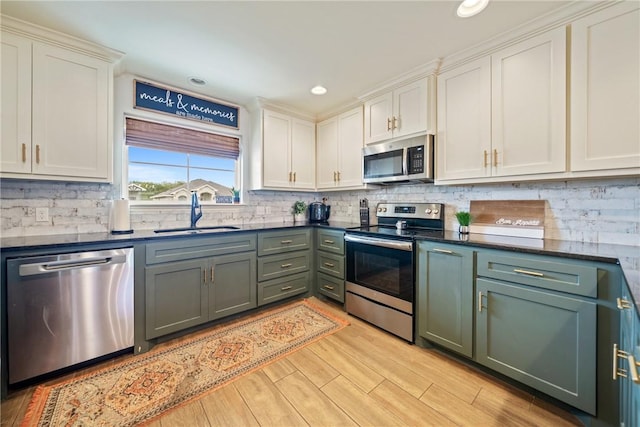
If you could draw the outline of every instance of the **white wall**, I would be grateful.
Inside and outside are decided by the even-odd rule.
[[[283,223],[292,221],[291,206],[298,199],[309,202],[327,196],[332,207],[332,219],[358,223],[358,200],[366,196],[372,207],[379,201],[425,201],[446,203],[446,229],[457,229],[457,224],[453,215],[455,211],[468,209],[470,200],[542,199],[548,201],[545,229],[545,237],[575,241],[640,245],[640,178],[619,178],[614,179],[585,180],[537,183],[530,182],[509,184],[454,186],[435,186],[431,184],[419,184],[396,186],[369,191],[353,191],[317,194],[267,191],[247,192],[242,206],[205,206],[199,225]],[[11,180],[1,180],[1,233],[2,237],[97,232],[109,232],[110,200],[115,197],[116,188],[112,185]],[[131,219],[134,230],[181,226],[189,226],[189,208],[185,207],[131,208]],[[49,207],[49,223],[35,223],[34,207]]]

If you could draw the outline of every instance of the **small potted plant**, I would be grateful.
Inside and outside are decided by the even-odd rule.
[[[469,226],[472,220],[471,214],[469,212],[465,211],[458,211],[455,215],[457,220],[459,224],[459,233],[462,234],[468,234],[469,232]]]
[[[233,196],[233,203],[235,204],[239,204],[240,200],[240,190],[236,189],[234,188],[236,187],[232,187],[231,189]]]
[[[302,201],[297,201],[293,204],[292,209],[292,210],[294,217],[294,222],[303,222],[305,218],[304,217],[304,213],[307,207],[306,203]]]

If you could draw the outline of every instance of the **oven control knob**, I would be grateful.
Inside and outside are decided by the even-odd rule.
[[[439,212],[439,210],[437,209],[435,209],[431,212],[435,215],[437,215]]]
[[[431,214],[432,210],[428,208],[425,210],[426,215],[427,214]]]

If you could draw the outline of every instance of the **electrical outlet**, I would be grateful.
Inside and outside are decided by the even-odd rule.
[[[36,222],[47,222],[49,221],[49,217],[48,208],[44,207],[40,208],[36,208],[35,210]]]
[[[266,215],[270,215],[271,213],[271,208],[270,206],[266,206],[265,209],[265,213]]]
[[[353,208],[350,204],[348,207],[348,211],[347,213],[348,215],[352,215],[353,213]]]
[[[27,210],[27,216],[30,217],[35,216],[35,208],[31,207],[28,207]]]

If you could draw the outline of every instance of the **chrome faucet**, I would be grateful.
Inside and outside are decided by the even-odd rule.
[[[191,228],[196,228],[196,224],[198,220],[202,217],[202,212],[201,207],[198,200],[197,194],[196,192],[192,192],[191,205]]]

